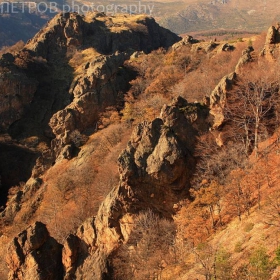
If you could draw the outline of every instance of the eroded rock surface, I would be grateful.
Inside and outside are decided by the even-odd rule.
[[[58,157],[66,145],[70,145],[74,142],[70,134],[77,129],[80,134],[85,130],[95,127],[99,114],[108,106],[117,106],[123,99],[123,93],[129,89],[129,81],[135,77],[133,71],[124,66],[124,62],[136,51],[147,53],[160,47],[166,48],[179,41],[180,37],[158,25],[154,19],[143,15],[121,16],[115,16],[109,17],[102,13],[89,13],[86,17],[75,13],[62,13],[57,15],[39,32],[31,39],[17,55],[5,54],[2,59],[3,71],[0,75],[0,85],[2,85],[0,112],[1,121],[0,126],[13,137],[23,139],[36,136],[40,141],[45,140],[49,145],[50,139],[55,138],[51,147],[54,158]],[[90,53],[87,59],[83,59],[84,51]],[[71,60],[78,51],[81,57]],[[71,157],[70,153],[67,153],[67,158]],[[79,68],[79,73],[75,72]]]
[[[249,47],[245,49],[242,53],[242,55],[238,61],[238,62],[235,68],[235,73],[239,73],[242,67],[251,61],[252,61],[252,53],[254,50],[252,46],[249,46]]]
[[[105,279],[108,274],[107,260],[108,256],[118,249],[119,245],[129,237],[131,227],[133,223],[133,216],[143,209],[151,209],[159,214],[170,218],[176,211],[175,205],[179,200],[188,195],[189,179],[194,169],[195,161],[193,154],[195,146],[195,138],[199,130],[204,131],[209,129],[207,122],[208,110],[199,104],[189,104],[185,99],[178,97],[170,106],[164,105],[160,117],[151,122],[144,122],[136,127],[126,148],[119,157],[120,183],[108,195],[102,204],[95,219],[87,221],[78,231],[75,237],[71,236],[64,246],[65,257],[63,262],[66,272],[66,280],[70,272],[78,279]],[[78,255],[76,246],[72,246],[78,240]],[[93,268],[91,272],[86,272]]]
[[[123,242],[129,238],[134,216],[144,209],[150,209],[162,216],[169,218],[177,211],[177,202],[188,196],[189,180],[194,171],[195,163],[194,153],[196,137],[199,131],[206,131],[210,128],[207,122],[208,109],[200,104],[189,104],[185,99],[178,97],[169,105],[163,106],[160,116],[151,122],[144,122],[136,127],[126,148],[119,157],[119,165],[120,181],[107,196],[100,207],[96,217],[86,220],[78,229],[76,233],[69,235],[63,246],[62,255],[57,264],[64,272],[63,279],[68,280],[72,279],[89,280],[105,279],[110,275],[107,261],[109,256],[115,252]],[[45,228],[41,223],[37,223],[19,235],[19,237],[14,239],[10,246],[10,253],[8,257],[8,262],[10,270],[10,279],[19,275],[25,279],[26,275],[35,275],[34,269],[29,266],[26,261],[31,252],[38,250],[48,256],[48,251],[43,251],[44,244],[48,244],[49,236]],[[41,260],[33,259],[33,267],[38,267]],[[26,242],[22,239],[31,241]]]
[[[215,88],[207,99],[207,102],[210,108],[210,114],[214,117],[212,126],[213,128],[217,128],[223,123],[224,119],[224,107],[226,102],[227,92],[232,89],[233,86],[236,80],[237,76],[235,72],[233,72],[228,75],[224,76]]]
[[[253,60],[252,54],[254,50],[253,47],[249,47],[242,51],[242,55],[239,60],[235,68],[235,71],[231,73],[224,76],[217,85],[208,97],[206,97],[206,102],[210,109],[210,113],[213,117],[212,129],[215,129],[220,127],[224,121],[224,109],[226,102],[227,97],[227,93],[232,89],[238,78],[238,75],[244,66],[249,63]]]
[[[62,279],[62,275],[61,254],[62,246],[56,242],[57,241],[50,236],[45,225],[39,222],[37,222],[30,226],[16,237],[13,240],[9,246],[6,261],[10,271],[8,279],[28,280],[30,279],[51,280],[57,280]]]
[[[66,108],[55,113],[50,120],[49,124],[56,138],[53,142],[53,148],[57,155],[65,145],[73,143],[73,139],[71,133],[76,130],[83,131],[87,128],[95,126],[101,112],[108,106],[116,105],[121,98],[120,93],[125,92],[128,88],[128,83],[131,78],[131,74],[122,67],[126,59],[129,59],[130,55],[127,53],[120,53],[108,56],[102,55],[98,56],[90,62],[85,65],[84,73],[76,77],[73,81],[69,93],[75,97],[72,102]]]
[[[269,27],[266,37],[265,45],[262,51],[261,50],[261,55],[263,55],[270,56],[272,59],[274,56],[275,51],[279,49],[280,37],[280,32],[279,34],[280,27],[280,23],[277,23],[276,27],[274,26]]]
[[[31,173],[32,165],[26,174],[38,179],[55,161],[63,158],[70,159],[77,153],[77,148],[87,140],[88,133],[92,133],[96,127],[99,116],[108,106],[113,106],[118,109],[123,105],[123,94],[129,89],[129,83],[135,76],[134,71],[126,67],[125,62],[134,52],[147,53],[160,47],[167,48],[181,39],[177,35],[161,27],[151,18],[144,15],[120,16],[107,16],[102,13],[90,13],[86,17],[73,13],[62,13],[57,15],[18,52],[13,55],[8,53],[3,55],[0,61],[0,132],[7,134],[11,144],[20,144],[36,155],[37,159],[32,158],[29,163],[34,166]],[[14,213],[19,205],[5,213]],[[21,178],[12,183],[18,185]],[[85,52],[89,55],[84,58]]]

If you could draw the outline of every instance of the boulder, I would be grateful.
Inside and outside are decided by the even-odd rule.
[[[267,45],[271,44],[275,44],[276,42],[276,35],[277,31],[275,27],[274,26],[270,26],[272,27],[268,27],[270,28],[268,29],[265,43]]]
[[[213,117],[213,121],[212,128],[217,128],[223,123],[224,119],[224,107],[226,102],[227,92],[232,89],[233,86],[236,81],[236,77],[237,77],[235,72],[233,72],[223,77],[215,88],[211,93],[209,97],[206,98],[206,104],[207,102],[210,108],[210,113]]]
[[[244,51],[243,49],[242,55],[238,61],[238,62],[235,68],[235,73],[239,73],[242,67],[251,61],[252,61],[252,53],[254,50],[255,49],[251,46],[247,47]]]
[[[261,55],[263,56],[267,54],[268,58],[274,58],[274,53],[277,51],[278,54],[279,45],[278,45],[280,42],[280,32],[279,34],[280,25],[278,22],[275,28],[275,26],[270,26],[267,32],[265,43],[264,47],[260,54]]]
[[[199,42],[199,40],[195,39],[191,36],[187,35],[188,36],[183,37],[180,41],[172,45],[172,49],[175,50],[179,49],[184,46],[189,45],[191,45]]]
[[[8,278],[10,280],[14,279],[23,280],[35,279],[44,280],[58,280],[62,279],[62,273],[63,273],[61,260],[62,246],[51,237],[45,225],[40,222],[36,222],[18,235],[18,236],[13,239],[8,248],[8,253],[6,259],[7,264],[10,270]]]

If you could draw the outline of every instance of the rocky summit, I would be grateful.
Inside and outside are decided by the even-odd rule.
[[[151,18],[144,16],[130,16],[108,17],[101,13],[92,13],[84,17],[77,14],[66,13],[57,15],[15,55],[8,53],[2,56],[0,61],[1,69],[1,85],[0,128],[2,133],[11,135],[14,140],[8,145],[15,145],[19,142],[23,145],[28,146],[33,152],[40,146],[41,156],[37,159],[38,164],[33,171],[34,176],[38,175],[59,158],[69,157],[74,146],[73,137],[82,138],[85,131],[95,129],[99,114],[109,106],[119,106],[124,92],[129,88],[129,82],[135,75],[132,70],[124,66],[124,62],[136,51],[149,52],[160,47],[166,48],[179,40],[178,36],[160,26]],[[1,174],[4,188],[8,188],[5,174]]]

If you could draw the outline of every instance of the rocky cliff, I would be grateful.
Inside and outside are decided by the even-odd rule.
[[[269,27],[266,37],[265,45],[262,51],[261,50],[261,55],[273,59],[279,50],[280,37],[279,28],[280,30],[280,25],[278,22],[276,26],[277,27],[273,26]]]
[[[236,66],[234,72],[230,73],[223,77],[208,97],[206,97],[206,103],[208,103],[210,108],[210,114],[213,115],[213,129],[217,128],[223,124],[224,120],[224,110],[227,98],[227,93],[231,90],[238,79],[238,75],[240,72],[243,66],[253,61],[252,54],[254,51],[253,47],[249,46],[242,53],[241,57],[240,57]]]
[[[149,52],[160,47],[167,47],[178,41],[179,37],[158,25],[153,19],[144,16],[116,17],[108,17],[103,14],[93,13],[84,17],[77,14],[66,13],[58,15],[53,19],[32,39],[26,44],[22,51],[15,55],[7,54],[1,57],[2,73],[1,86],[4,90],[1,94],[1,105],[0,112],[7,123],[2,123],[2,129],[6,130],[10,129],[13,136],[18,137],[23,127],[23,122],[29,121],[34,125],[41,126],[41,133],[46,134],[48,129],[48,123],[53,114],[69,105],[74,98],[74,103],[84,103],[83,99],[92,98],[87,95],[96,95],[92,102],[100,102],[97,107],[101,106],[100,112],[107,104],[112,104],[116,102],[116,94],[128,88],[127,71],[121,71],[124,61],[135,51]],[[78,61],[71,67],[68,62],[76,52],[94,48],[95,54],[85,61]],[[78,77],[73,73],[79,62],[82,69],[82,73]],[[108,84],[102,93],[98,93],[104,84]],[[23,119],[16,124],[11,128],[12,124],[19,119]],[[87,126],[82,119],[83,129]],[[105,76],[107,80],[101,82]],[[108,103],[103,104],[106,98]],[[92,124],[92,119],[88,120]],[[48,83],[49,79],[53,82]]]
[[[194,156],[195,140],[198,132],[207,131],[209,126],[206,121],[208,114],[208,109],[198,104],[190,104],[184,99],[179,97],[169,106],[165,105],[162,109],[160,117],[151,122],[141,123],[136,127],[126,148],[119,157],[119,164],[120,182],[108,195],[100,207],[96,217],[88,219],[80,226],[75,235],[69,235],[63,247],[61,263],[63,263],[64,279],[106,279],[109,274],[109,268],[107,262],[107,258],[118,249],[121,243],[126,241],[129,237],[134,215],[145,209],[150,209],[159,214],[170,219],[177,210],[176,204],[183,198],[188,196],[189,180],[194,171],[195,161]],[[22,254],[21,250],[12,249],[8,257],[8,265],[11,270],[10,275],[22,273],[22,279],[27,279],[25,270],[28,264],[24,259],[15,263],[14,259],[20,259]],[[28,275],[35,279],[37,272],[28,269]],[[16,246],[19,238],[25,233],[21,233],[9,246]],[[47,255],[49,251],[44,252],[43,247],[39,254]],[[42,272],[42,279],[50,279]],[[37,233],[34,238],[41,238],[41,234]]]
[[[0,139],[4,143],[8,138],[12,145],[19,145],[31,150],[31,152],[39,155],[34,168],[30,166],[27,173],[31,174],[33,168],[33,177],[37,177],[59,158],[71,158],[73,150],[78,148],[76,137],[86,139],[88,131],[94,131],[100,114],[107,107],[112,105],[120,109],[123,104],[123,95],[129,87],[129,82],[136,74],[124,64],[135,51],[149,52],[160,47],[167,48],[180,39],[177,35],[161,27],[150,17],[138,15],[132,16],[115,16],[109,17],[102,13],[91,13],[86,16],[81,16],[74,13],[66,13],[57,15],[17,53],[13,55],[9,53],[2,56],[0,60],[0,83],[1,87],[0,98],[0,131],[8,137]],[[3,186],[5,194],[10,186],[3,181]],[[6,170],[10,163],[8,158],[7,166],[2,169]]]
[[[76,14],[58,15],[17,54],[2,56],[1,63],[8,76],[2,80],[3,85],[10,87],[11,96],[16,100],[17,114],[11,114],[11,120],[3,122],[2,129],[9,140],[9,148],[16,146],[22,153],[26,153],[23,172],[33,177],[12,197],[1,215],[1,221],[9,225],[25,201],[29,202],[30,213],[24,212],[24,221],[36,220],[36,212],[47,195],[48,176],[40,176],[51,166],[62,168],[54,176],[60,177],[62,172],[75,173],[82,164],[85,150],[81,150],[77,162],[74,157],[91,133],[95,132],[100,115],[109,106],[114,105],[117,111],[121,109],[124,101],[123,95],[129,87],[129,83],[135,74],[126,61],[131,58],[137,61],[137,55],[131,55],[137,51],[148,52],[160,46],[166,47],[178,41],[177,36],[161,28],[150,18],[139,16],[108,17],[97,12],[83,17]],[[253,48],[247,48],[243,53],[234,72],[224,77],[207,98],[207,104],[189,103],[182,97],[175,98],[171,104],[163,106],[160,116],[149,122],[142,122],[135,127],[128,143],[118,158],[119,180],[104,200],[95,216],[91,213],[89,218],[84,222],[64,240],[56,240],[51,237],[46,226],[40,222],[34,223],[15,237],[9,245],[6,261],[10,270],[8,279],[81,279],[85,280],[111,279],[111,267],[108,261],[129,238],[134,222],[134,217],[143,210],[150,210],[160,216],[170,220],[180,207],[179,202],[189,196],[190,179],[194,173],[197,159],[195,155],[197,137],[213,128],[218,129],[224,122],[224,107],[228,93],[234,85],[244,64],[252,61]],[[172,46],[174,51],[188,46],[192,54],[202,52],[206,54],[222,52],[231,46],[211,42],[198,44],[189,36],[182,41]],[[57,194],[63,194],[69,213],[75,206],[72,189],[73,182],[71,180],[57,181]],[[105,149],[112,150],[116,147],[110,144],[110,139],[104,137],[96,140],[88,153],[93,153],[101,142],[107,140],[109,144]],[[103,172],[92,165],[81,176],[87,177],[92,173]],[[14,107],[3,106],[3,116],[9,115]],[[17,84],[9,75],[20,74]],[[18,99],[16,91],[18,84],[23,89]],[[5,162],[0,164],[1,170],[8,170]],[[54,217],[58,210],[55,204],[46,207],[54,207]],[[215,120],[208,121],[209,112]],[[10,163],[8,155],[3,159]],[[0,140],[6,145],[5,137]],[[99,156],[98,160],[103,161],[103,157]],[[59,192],[63,187],[66,192]],[[92,180],[88,185],[92,187]]]
[[[24,231],[18,235],[18,237],[14,238],[8,249],[8,253],[6,261],[10,270],[9,279],[51,279],[55,280],[62,279],[62,269],[61,262],[62,246],[55,241],[52,237],[50,237],[45,225],[37,221],[35,224],[30,226]]]

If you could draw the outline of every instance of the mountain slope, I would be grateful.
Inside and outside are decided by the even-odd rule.
[[[102,13],[92,13],[85,17],[72,13],[58,15],[17,53],[3,55],[1,61],[2,104],[1,145],[15,150],[15,154],[26,159],[24,173],[31,174],[31,178],[25,183],[4,186],[8,192],[7,202],[1,214],[1,228],[0,245],[3,252],[7,251],[6,260],[9,272],[1,262],[1,277],[12,279],[130,279],[165,278],[170,279],[212,277],[219,279],[246,279],[247,275],[258,280],[259,248],[264,261],[262,272],[266,280],[275,275],[278,262],[273,258],[278,246],[265,243],[260,248],[258,234],[266,229],[265,222],[270,224],[266,236],[269,243],[278,223],[277,213],[270,210],[277,205],[269,196],[277,194],[279,111],[279,31],[274,27],[270,27],[265,43],[262,36],[248,42],[200,42],[189,36],[181,40],[173,33],[161,27],[152,18],[137,15],[109,17]],[[240,237],[233,238],[231,243],[218,248],[218,239],[226,240],[236,224],[240,236],[244,225],[246,233],[244,245],[235,245]],[[8,169],[17,159],[8,156],[1,161],[1,175],[5,177]],[[273,216],[262,215],[266,220],[255,219],[260,208]],[[49,259],[53,254],[55,262]]]

